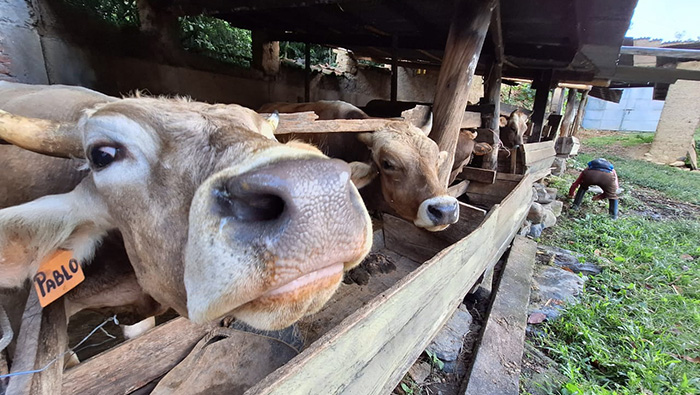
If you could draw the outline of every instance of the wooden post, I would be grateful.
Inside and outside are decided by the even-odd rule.
[[[305,90],[304,94],[305,102],[310,102],[310,86],[311,72],[310,65],[311,61],[310,52],[310,45],[307,41],[305,44]]]
[[[542,129],[544,123],[544,119],[550,88],[552,77],[552,70],[548,70],[542,74],[542,75],[535,85],[536,91],[535,100],[533,109],[532,122],[533,127],[532,132],[528,141],[531,143],[540,141]]]
[[[561,126],[559,136],[566,137],[570,135],[570,131],[576,112],[576,105],[577,93],[576,89],[568,88],[567,103],[563,120]]]
[[[469,89],[490,22],[492,12],[497,0],[462,0],[456,2],[446,44],[443,60],[440,71],[434,103],[434,122],[430,137],[436,141],[441,151],[447,151],[448,159],[440,170],[442,180],[447,183],[452,167],[460,128],[466,107]]]
[[[482,114],[482,125],[483,127],[494,131],[494,148],[490,153],[483,156],[482,168],[496,170],[498,166],[498,148],[500,140],[499,135],[500,99],[502,69],[502,65],[498,63],[493,63],[487,79],[485,82],[485,92],[484,96],[487,103],[493,105],[495,110],[490,114]]]
[[[558,87],[553,90],[551,103],[550,108],[550,112],[555,114],[560,115],[563,107],[564,97],[564,88]]]
[[[7,389],[7,394],[48,395],[61,393],[64,360],[62,355],[67,346],[67,322],[63,299],[61,297],[43,309],[40,307],[36,290],[32,287],[22,318],[22,322],[18,337],[11,373],[42,369],[52,361],[56,359],[49,367],[42,372],[11,377]]]
[[[393,103],[397,101],[398,91],[398,36],[394,35],[392,38],[392,53],[391,76],[391,94],[390,99]]]
[[[582,93],[575,119],[571,136],[575,136],[580,128],[583,118],[585,114],[585,110],[588,98],[589,90],[584,90]]]
[[[252,41],[251,45],[252,49],[252,67],[262,71],[267,75],[275,75],[279,73],[280,67],[280,61],[279,54],[280,50],[279,45],[279,41],[269,41],[267,33],[262,30],[254,30],[252,33]]]

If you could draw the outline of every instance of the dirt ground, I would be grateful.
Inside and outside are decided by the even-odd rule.
[[[616,156],[632,159],[641,160],[645,160],[645,154],[648,153],[651,147],[651,143],[644,143],[632,146],[625,146],[621,143],[615,143],[605,148],[605,150]],[[624,134],[630,134],[613,131],[595,130],[590,130],[580,129],[576,136],[582,141],[588,138],[594,137],[617,136]],[[582,147],[581,152],[586,152],[586,148],[583,144]]]

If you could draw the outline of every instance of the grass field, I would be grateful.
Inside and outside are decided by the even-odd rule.
[[[700,174],[611,155],[610,146],[629,146],[649,142],[647,135],[626,135],[596,137],[584,142],[584,151],[570,164],[582,168],[592,158],[604,156],[615,164],[624,192],[621,197],[621,217],[615,221],[607,218],[607,203],[586,201],[580,212],[572,213],[565,210],[556,227],[546,230],[539,242],[548,245],[555,245],[582,253],[587,261],[597,263],[604,269],[602,274],[589,278],[579,304],[571,305],[561,318],[545,325],[545,335],[534,342],[560,364],[560,370],[568,379],[561,389],[561,394],[700,394],[700,237],[700,210],[683,202],[700,204]],[[671,204],[687,208],[683,215],[668,215],[657,221],[634,213],[641,208],[654,205]],[[576,174],[572,173],[551,181],[564,195]]]

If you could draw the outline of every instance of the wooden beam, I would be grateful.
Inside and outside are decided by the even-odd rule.
[[[467,180],[474,181],[482,183],[493,184],[496,179],[496,171],[494,170],[477,168],[473,167],[465,166],[460,174],[457,178],[462,178]]]
[[[496,295],[493,301],[472,368],[465,395],[497,394],[512,395],[519,394],[520,367],[523,352],[531,281],[537,249],[537,243],[522,236],[516,236],[504,269]]]
[[[267,75],[275,75],[279,73],[280,67],[280,59],[279,55],[280,49],[278,41],[270,41],[267,36],[267,32],[263,30],[256,30],[251,33],[252,39],[251,47],[252,49],[252,67],[262,71]]]
[[[690,70],[666,68],[644,67],[622,66],[617,66],[614,74],[611,79],[618,82],[641,83],[649,82],[666,83],[672,84],[679,79],[700,81],[700,71],[696,70]]]
[[[489,33],[491,36],[494,47],[494,54],[496,61],[496,63],[502,65],[505,59],[504,53],[504,49],[502,29],[500,6],[500,1],[498,1],[492,13],[492,17],[489,28]]]
[[[570,135],[571,126],[573,124],[577,109],[577,90],[569,88],[567,96],[567,102],[565,111],[563,119],[561,125],[559,134],[554,136],[554,141],[558,137],[566,137]]]
[[[579,129],[580,129],[585,112],[586,104],[587,104],[589,91],[583,91],[581,97],[576,115],[574,122],[572,131],[571,135],[574,136],[577,134]]]
[[[73,394],[127,394],[144,386],[166,373],[187,356],[196,343],[212,328],[207,325],[197,325],[184,318],[177,318],[157,327],[136,339],[130,340],[92,358],[65,372],[62,391],[53,392],[66,395]]]
[[[445,49],[445,53],[440,71],[434,103],[434,122],[430,137],[437,142],[441,151],[447,151],[449,160],[445,161],[441,170],[441,178],[446,185],[452,168],[459,132],[467,102],[469,90],[471,84],[491,18],[491,13],[496,4],[496,0],[462,0],[456,1]]]
[[[310,45],[307,41],[305,44],[305,85],[304,94],[305,102],[311,102],[310,93],[311,73],[310,62],[311,64],[310,49]]]
[[[306,120],[296,121],[289,121],[281,118],[278,128],[274,132],[275,135],[289,134],[312,134],[335,133],[354,133],[371,132],[379,130],[386,127],[390,124],[402,120],[400,119],[381,119],[383,118],[367,119],[337,120],[320,120],[311,122]]]
[[[648,47],[621,46],[620,51],[620,55],[637,55],[662,57],[700,60],[700,50],[694,49],[684,49],[668,48]]]
[[[35,288],[32,286],[22,318],[22,322],[17,339],[17,344],[12,366],[11,373],[23,372],[47,368],[40,372],[11,377],[6,393],[15,395],[49,395],[61,393],[64,361],[62,354],[66,351],[68,339],[67,330],[67,321],[63,298],[58,299],[43,309],[40,305]]]
[[[498,63],[493,63],[490,71],[485,82],[485,90],[484,97],[487,103],[493,106],[493,111],[488,114],[482,114],[482,126],[487,129],[494,131],[494,149],[489,153],[483,156],[482,165],[483,169],[496,170],[498,166],[498,146],[500,142],[499,133],[500,104],[502,64]]]
[[[532,130],[529,140],[529,142],[539,142],[541,138],[541,134],[549,95],[552,78],[552,70],[546,70],[541,74],[541,78],[537,81],[536,88],[535,103],[534,101],[533,113],[531,118]]]
[[[391,92],[390,99],[393,103],[397,101],[398,91],[398,36],[394,35],[392,37],[392,52],[391,75]]]

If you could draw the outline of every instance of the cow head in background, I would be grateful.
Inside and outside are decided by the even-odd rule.
[[[439,150],[437,144],[416,127],[406,122],[398,121],[390,124],[384,129],[369,133],[358,134],[357,138],[371,150],[371,164],[365,164],[364,172],[359,164],[353,163],[353,178],[359,188],[365,185],[373,178],[378,175],[383,196],[388,205],[400,216],[411,221],[417,226],[432,231],[442,230],[459,219],[459,208],[457,200],[447,194],[447,187],[440,181],[439,168],[447,158],[447,152]],[[360,180],[356,173],[367,174],[366,178]]]
[[[91,173],[70,193],[46,196],[22,205],[0,210],[0,287],[17,287],[34,274],[42,259],[57,249],[70,249],[77,260],[88,263],[101,239],[111,230],[119,230],[140,286],[157,301],[200,323],[230,314],[258,328],[275,329],[287,326],[304,315],[316,311],[331,297],[346,270],[361,262],[371,246],[371,221],[356,189],[350,181],[350,167],[341,161],[329,159],[312,146],[299,143],[284,145],[264,136],[268,123],[253,111],[234,105],[211,105],[183,100],[131,98],[106,103],[84,113],[77,123],[64,123],[0,114],[0,138],[24,148],[53,155],[85,157]]]
[[[500,132],[500,138],[504,146],[508,148],[519,148],[519,146],[523,144],[523,137],[527,129],[528,116],[519,110],[514,110],[508,118],[501,116],[499,120]]]

